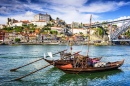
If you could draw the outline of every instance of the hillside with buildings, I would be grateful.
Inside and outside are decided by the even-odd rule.
[[[25,43],[34,44],[38,43],[40,44],[44,43],[48,43],[52,41],[55,43],[60,41],[61,42],[65,42],[66,40],[65,36],[66,38],[65,30],[68,30],[72,32],[75,37],[76,41],[79,42],[83,41],[84,43],[85,44],[86,44],[88,36],[87,32],[89,24],[85,24],[76,22],[72,22],[71,24],[68,24],[63,20],[57,17],[58,18],[54,19],[48,13],[44,14],[38,13],[40,14],[35,15],[33,21],[25,20],[19,20],[8,18],[7,19],[7,24],[5,25],[0,24],[0,42],[3,43],[7,44],[18,43]],[[99,27],[94,27],[90,29],[90,39],[91,43],[99,43],[104,42],[108,43],[109,39],[110,31],[109,25],[106,24]],[[123,34],[126,34],[122,36],[122,34],[120,37],[126,36],[124,37],[130,37],[130,33],[129,30],[125,33]],[[116,30],[118,26],[117,25],[113,25],[112,27],[112,31]]]

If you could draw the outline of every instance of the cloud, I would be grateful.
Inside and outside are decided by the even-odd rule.
[[[58,12],[64,13],[69,11],[67,11],[68,9],[71,10],[69,9],[74,10],[78,10],[80,12],[87,12],[100,13],[112,11],[116,10],[120,7],[122,6],[129,5],[130,3],[130,2],[125,2],[121,1],[117,2],[113,1],[108,1],[104,2],[98,1],[91,3],[87,3],[88,0],[61,0],[63,1],[59,0],[45,0],[46,3],[51,3],[48,5],[52,5],[48,7],[50,7],[50,8]]]
[[[34,16],[36,14],[31,11],[27,11],[25,14],[25,16],[29,17],[30,16]]]
[[[121,2],[117,3],[117,6],[121,6],[128,5],[130,4],[130,2],[126,2],[120,1]]]
[[[2,6],[0,9],[1,14],[0,12],[1,15],[2,13],[5,14],[7,10],[6,11],[6,7]]]
[[[6,24],[7,20],[7,17],[0,16],[0,24]]]
[[[28,9],[26,8],[33,10],[40,11],[44,11],[43,7],[41,5],[35,4],[26,4],[22,5],[24,6],[24,8]]]
[[[70,23],[74,21],[79,22],[89,22],[90,14],[93,14],[93,19],[94,17],[95,21],[100,21],[101,16],[100,13],[102,13],[114,11],[118,10],[120,7],[125,6],[130,4],[130,2],[118,1],[119,2],[113,1],[108,1],[100,2],[103,0],[92,2],[94,1],[90,2],[89,0],[36,0],[9,0],[11,1],[5,0],[1,0],[0,7],[0,14],[2,18],[2,19],[7,17],[2,17],[2,15],[12,18],[16,18],[18,20],[24,19],[33,20],[33,16],[36,14],[41,13],[47,13],[49,14],[54,18],[58,17],[64,20],[68,23]]]
[[[127,19],[129,18],[130,20],[130,16],[124,16],[120,17],[116,19],[114,19],[114,21],[118,20]]]
[[[72,23],[73,21],[76,22],[82,23],[80,22],[85,23],[89,23],[90,17],[91,14],[83,14],[76,11],[71,11],[73,12],[62,14],[63,15],[56,13],[58,14],[52,14],[52,17],[56,19],[58,15],[59,18],[64,20],[68,23]],[[97,19],[100,17],[98,15],[94,15],[93,13],[92,17],[93,15],[93,19]],[[96,21],[98,20],[95,20],[92,22]]]
[[[0,20],[0,24],[6,24],[7,20],[7,18],[15,19],[19,21],[22,20],[27,20],[32,21],[35,14],[36,13],[30,12],[32,11],[27,11],[27,12],[23,14],[13,15],[7,16],[9,17],[4,16],[0,16],[1,22]]]
[[[44,0],[47,2],[53,4],[61,5],[68,6],[81,6],[89,0]]]
[[[104,20],[100,20],[100,16],[97,14],[94,13],[102,13],[106,12],[113,11],[117,10],[120,6],[128,5],[128,1],[127,3],[123,2],[115,2],[113,1],[109,2],[111,1],[105,2],[96,2],[88,4],[84,4],[86,3],[85,0],[81,0],[78,5],[74,5],[78,2],[74,2],[72,1],[74,0],[65,2],[63,1],[64,2],[57,1],[57,2],[54,0],[48,0],[48,3],[49,1],[52,5],[49,7],[53,9],[55,13],[54,14],[52,10],[51,14],[54,18],[58,17],[63,19],[64,20],[68,23],[71,23],[72,21],[83,22],[88,22],[90,17],[90,14],[93,14],[93,18],[96,19],[93,21],[102,21]],[[57,4],[56,6],[54,5]]]
[[[115,1],[111,2],[110,1],[106,2],[96,2],[85,5],[82,6],[78,8],[75,8],[79,10],[79,12],[86,12],[99,13],[107,12],[116,10],[120,7],[126,5],[128,5],[130,2],[127,2],[127,3],[120,1],[122,2],[113,2]]]
[[[34,14],[33,12],[29,11],[26,12],[26,13],[19,15],[13,15],[8,17],[13,18],[17,20],[31,20],[29,21],[33,20]]]

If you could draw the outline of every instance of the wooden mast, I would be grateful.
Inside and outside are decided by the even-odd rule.
[[[72,36],[70,38],[70,50],[72,56],[72,41],[74,41],[73,38],[73,21],[72,23]]]
[[[88,44],[87,55],[87,57],[89,52],[89,48],[90,42],[89,44],[90,38],[90,30],[91,26],[92,14],[90,17],[90,23],[89,27],[87,31],[88,39]]]

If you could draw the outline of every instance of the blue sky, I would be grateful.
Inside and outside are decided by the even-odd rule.
[[[89,20],[91,13],[93,17],[92,20],[93,22],[97,21],[101,22],[104,21],[108,21],[121,19],[130,18],[130,1],[128,0],[0,0],[0,24],[6,24],[7,17],[8,18],[13,18],[17,20],[33,20],[33,16],[39,13],[47,13],[51,15],[54,20],[57,16],[58,17],[66,21],[66,23],[72,23],[73,21],[77,22],[88,23],[89,21]]]

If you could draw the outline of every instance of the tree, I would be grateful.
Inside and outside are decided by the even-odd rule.
[[[48,24],[46,25],[42,28],[40,32],[46,32],[47,30],[47,32],[51,30],[51,24]]]
[[[79,32],[80,35],[83,35],[83,32]]]
[[[15,42],[18,43],[21,41],[20,38],[15,38]]]
[[[129,30],[125,32],[124,35],[126,35],[129,39],[130,37],[130,31]]]
[[[22,32],[23,31],[23,27],[19,26],[15,26],[14,28],[15,32]]]
[[[13,28],[11,27],[6,27],[2,29],[5,30],[9,32],[12,32],[13,30]]]
[[[79,28],[82,28],[83,26],[82,21],[79,26]]]
[[[106,34],[106,30],[102,27],[97,27],[95,33],[97,35],[102,37]]]
[[[100,28],[98,26],[97,31],[98,29],[98,34],[101,36],[103,36],[104,31]]]
[[[57,36],[58,32],[58,31],[51,30],[50,33],[51,34],[56,34]]]

